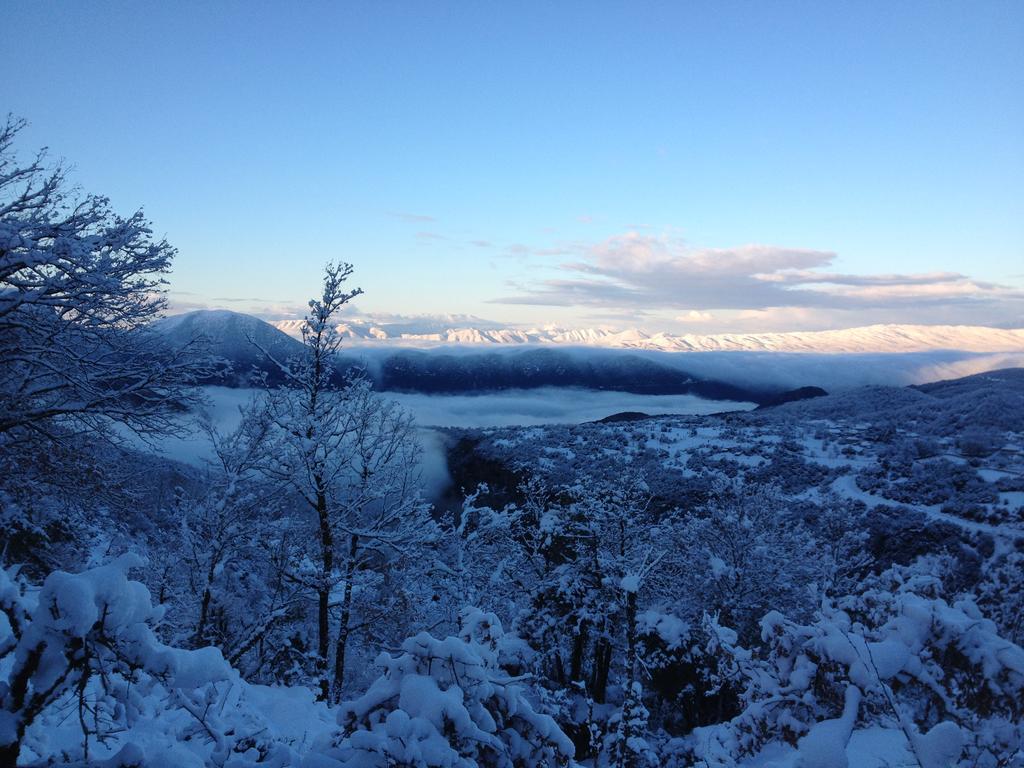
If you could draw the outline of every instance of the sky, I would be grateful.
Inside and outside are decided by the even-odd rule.
[[[885,322],[1024,326],[1024,2],[784,2],[307,2],[127,3],[6,0],[0,7],[0,109],[30,121],[20,138],[26,153],[44,145],[74,167],[73,179],[83,190],[107,195],[125,214],[140,208],[179,251],[169,287],[174,310],[221,306],[275,319],[300,315],[328,261],[349,261],[364,292],[349,311],[381,320],[450,313],[454,324],[605,326],[694,333],[842,328]]]

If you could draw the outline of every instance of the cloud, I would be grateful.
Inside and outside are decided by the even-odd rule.
[[[230,296],[207,297],[194,292],[180,291],[175,290],[168,293],[168,314],[177,314],[197,310],[226,309],[252,315],[266,319],[281,319],[304,316],[308,309],[306,303],[285,299],[277,299],[256,297]]]
[[[452,239],[445,235],[428,231],[417,231],[415,237],[422,241],[446,241]]]
[[[504,324],[470,314],[441,314],[435,313],[413,314],[386,313],[382,312],[364,313],[354,312],[352,316],[345,319],[354,323],[372,325],[384,328],[390,335],[438,333],[453,328],[474,328],[482,330],[504,328]]]
[[[690,310],[689,312],[675,317],[675,321],[686,323],[704,323],[712,321],[714,317],[713,313],[694,310]]]
[[[926,285],[966,279],[963,274],[948,272],[938,272],[918,274],[896,274],[862,275],[817,272],[808,270],[796,270],[770,275],[758,275],[762,279],[793,283],[810,284],[818,283],[825,284],[860,286]]]
[[[541,388],[533,390],[516,390],[480,395],[430,395],[414,393],[385,393],[386,398],[395,400],[414,414],[417,423],[426,426],[461,427],[481,427],[559,423],[577,423],[596,420],[622,411],[639,411],[651,414],[704,414],[734,409],[747,409],[751,404],[736,404],[725,401],[710,401],[691,395],[643,395],[606,391],[583,391],[575,389]]]
[[[572,254],[572,248],[568,246],[558,246],[543,248],[528,246],[521,243],[513,243],[507,247],[506,251],[507,255],[520,258],[531,257],[539,257],[566,256]]]
[[[280,303],[280,300],[270,299],[255,297],[212,297],[208,300],[211,302],[226,303]]]
[[[182,314],[190,311],[208,309],[210,308],[209,303],[202,301],[198,301],[180,300],[171,298],[168,302],[166,313],[170,315]]]
[[[431,223],[436,221],[435,217],[428,215],[397,211],[389,211],[386,215],[393,218],[399,219],[406,222],[413,223]]]
[[[829,265],[835,256],[829,252],[752,245],[731,249],[690,249],[678,240],[629,232],[585,249],[580,260],[561,265],[561,271],[573,275],[568,278],[553,278],[516,296],[499,299],[499,303],[522,304],[632,306],[707,309],[765,307],[790,303],[795,297],[804,302],[812,302],[812,296],[798,297],[803,291],[779,281],[760,279],[757,275]]]
[[[934,307],[947,310],[953,306],[975,317],[981,308],[993,315],[988,322],[997,322],[1024,308],[1024,291],[953,272],[859,275],[827,271],[837,257],[834,252],[756,244],[727,248],[695,248],[676,238],[630,232],[575,250],[576,260],[559,265],[557,276],[522,287],[516,294],[491,300],[502,304],[600,307],[604,309],[646,308],[685,312],[675,317],[678,322],[705,322],[707,311],[774,312],[792,309],[834,311],[877,311],[900,310],[914,316]]]

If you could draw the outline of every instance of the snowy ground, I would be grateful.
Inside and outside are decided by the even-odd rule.
[[[899,510],[900,515],[918,514],[932,522],[956,526],[967,535],[988,535],[1010,543],[1024,541],[1024,479],[1021,474],[1021,420],[1014,388],[981,378],[962,381],[963,393],[937,396],[903,388],[870,388],[756,412],[709,417],[675,416],[618,424],[539,425],[529,429],[493,427],[482,429],[480,451],[500,461],[533,466],[561,481],[591,471],[621,472],[626,464],[671,492],[673,477],[685,482],[699,477],[744,478],[747,482],[780,484],[795,501],[830,505],[826,499],[855,501],[869,510]],[[994,449],[980,454],[963,451],[962,436],[973,429],[989,430]]]
[[[853,731],[846,752],[849,768],[900,768],[918,765],[907,747],[906,736],[899,730],[875,727]],[[775,743],[754,757],[741,763],[740,768],[801,768],[800,757],[796,749]]]

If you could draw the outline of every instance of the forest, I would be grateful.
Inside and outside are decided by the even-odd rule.
[[[337,376],[339,312],[359,294],[350,263],[329,262],[301,327],[301,343],[286,356],[252,338],[255,371],[228,371],[201,333],[173,346],[153,326],[166,310],[167,277],[176,253],[140,211],[122,217],[103,196],[81,194],[44,152],[25,158],[17,142],[23,123],[11,117],[0,130],[0,766],[251,766],[471,768],[723,766],[1022,766],[1024,755],[1024,370],[1005,370],[917,387],[870,387],[737,413],[643,418],[574,425],[441,430],[452,482],[442,495],[427,496],[421,480],[424,445],[414,419],[363,375]],[[204,383],[242,373],[257,391],[228,431],[203,418]],[[210,458],[197,467],[161,456],[160,441],[192,430],[203,434]]]

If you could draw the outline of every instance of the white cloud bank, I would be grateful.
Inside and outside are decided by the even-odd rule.
[[[729,249],[694,248],[675,238],[631,232],[576,249],[578,259],[560,264],[557,276],[520,286],[515,294],[491,300],[498,304],[601,308],[605,311],[662,310],[679,323],[703,324],[710,330],[787,330],[846,327],[879,323],[965,324],[1010,327],[1024,325],[1024,291],[1016,287],[974,279],[958,272],[900,273],[857,275],[827,270],[837,258],[833,252],[751,244]]]

